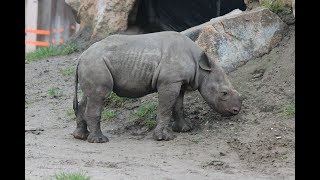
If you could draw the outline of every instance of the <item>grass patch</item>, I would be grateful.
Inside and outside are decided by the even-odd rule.
[[[75,72],[75,67],[71,67],[67,68],[63,70],[61,70],[62,75],[65,76],[69,76],[74,74]]]
[[[285,4],[284,4],[283,0],[263,0],[261,3],[261,5],[267,8],[273,12],[275,13],[279,13],[283,11],[284,9]]]
[[[71,120],[75,120],[76,118],[75,113],[74,115],[74,110],[72,109],[68,109],[66,113],[67,117]]]
[[[56,180],[90,180],[90,177],[85,175],[82,173],[58,173],[60,174],[56,174],[55,177]]]
[[[140,106],[134,114],[138,119],[136,119],[140,121],[149,129],[153,129],[155,127],[156,123],[156,116],[157,104],[153,103],[148,103]]]
[[[113,119],[116,115],[115,111],[111,110],[109,110],[105,108],[101,115],[101,116],[103,120],[108,120],[109,121]]]
[[[62,90],[58,89],[60,88],[52,87],[54,88],[50,88],[48,91],[48,93],[49,97],[54,98],[58,98],[56,97],[62,96]]]
[[[130,100],[130,98],[122,97],[117,96],[113,91],[106,99],[105,102],[107,106],[115,107],[119,108],[124,106],[125,103],[129,100]]]
[[[30,102],[26,100],[25,101],[25,109],[29,108],[29,107],[31,103],[32,102]]]
[[[284,112],[286,116],[290,118],[295,116],[295,103],[294,103],[287,105],[285,108]]]
[[[83,97],[84,94],[82,90],[80,89],[78,89],[78,97]]]
[[[78,45],[75,43],[67,42],[69,43],[66,43],[58,45],[54,45],[47,47],[43,47],[39,48],[32,52],[26,53],[25,56],[26,61],[29,62],[38,60],[49,57],[61,55],[67,55],[78,51]]]
[[[191,139],[190,141],[196,144],[200,143],[199,142],[199,140],[197,139]]]

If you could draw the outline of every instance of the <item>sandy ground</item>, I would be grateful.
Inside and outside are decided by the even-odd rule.
[[[279,45],[268,54],[253,60],[229,74],[230,79],[234,86],[245,98],[242,111],[235,117],[221,117],[208,107],[198,92],[187,93],[185,99],[185,115],[196,126],[193,131],[186,133],[176,133],[177,138],[172,141],[154,141],[151,137],[151,133],[143,127],[132,123],[132,114],[139,105],[147,101],[156,102],[158,97],[154,94],[128,102],[121,108],[110,107],[117,113],[113,121],[102,121],[102,132],[109,137],[110,142],[101,144],[94,144],[75,139],[71,134],[75,128],[75,121],[71,114],[74,85],[74,75],[63,75],[62,71],[76,65],[79,53],[61,57],[50,58],[30,63],[25,65],[26,73],[25,86],[26,94],[25,123],[26,127],[25,138],[25,173],[26,179],[54,179],[55,173],[66,172],[82,172],[94,179],[212,179],[238,179],[295,179],[295,117],[288,114],[287,107],[294,106],[295,96],[295,26],[293,25]],[[54,87],[60,88],[60,94],[53,98],[48,95],[48,90]]]

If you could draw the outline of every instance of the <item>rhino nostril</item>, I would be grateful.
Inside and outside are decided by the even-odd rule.
[[[235,114],[239,112],[239,108],[234,107],[232,110],[234,114],[235,112]]]

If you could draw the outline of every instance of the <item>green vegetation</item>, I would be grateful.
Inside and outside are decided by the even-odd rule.
[[[75,67],[71,67],[67,68],[63,70],[61,70],[62,75],[65,76],[69,76],[74,74],[75,72]]]
[[[28,102],[30,101],[25,100],[25,109],[27,109],[31,103],[32,102]]]
[[[191,139],[190,141],[196,144],[200,143],[199,142],[199,140],[197,139]]]
[[[51,88],[48,90],[48,93],[49,97],[54,98],[56,98],[62,95],[62,91],[58,88],[55,87]]]
[[[55,175],[56,180],[90,180],[90,177],[85,175],[81,173],[60,173]]]
[[[76,118],[75,113],[74,115],[74,111],[71,107],[70,109],[68,109],[66,113],[68,118],[71,120],[75,120]]]
[[[115,111],[111,110],[109,110],[106,108],[105,108],[102,113],[102,115],[101,115],[103,120],[108,120],[109,121],[113,119],[116,115]]]
[[[82,90],[80,89],[78,89],[78,97],[83,97],[84,94]]]
[[[284,9],[284,4],[283,0],[263,0],[261,3],[261,5],[267,8],[273,12],[275,13],[279,13],[283,11]]]
[[[122,97],[117,96],[113,91],[111,94],[111,95],[106,98],[105,102],[108,106],[115,107],[123,107],[124,104],[129,100],[130,100],[130,98]]]
[[[144,125],[149,129],[151,129],[155,127],[156,123],[156,116],[157,104],[153,103],[148,103],[141,105],[134,114],[138,119],[139,121],[143,122]]]
[[[67,55],[78,51],[78,45],[75,43],[68,42],[70,43],[66,43],[58,45],[54,45],[47,47],[43,47],[39,48],[32,52],[28,53],[25,54],[25,58],[27,62],[35,61],[38,60],[49,57],[61,55]]]
[[[291,117],[290,118],[295,116],[295,103],[292,103],[286,106],[284,111],[287,117]]]

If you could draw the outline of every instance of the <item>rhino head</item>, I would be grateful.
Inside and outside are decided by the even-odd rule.
[[[208,56],[204,53],[200,56],[199,65],[199,84],[198,89],[200,93],[207,103],[215,110],[219,113],[225,116],[230,116],[238,114],[241,109],[242,99],[240,95],[234,88],[230,82],[226,74],[222,68],[213,60],[208,58]]]

